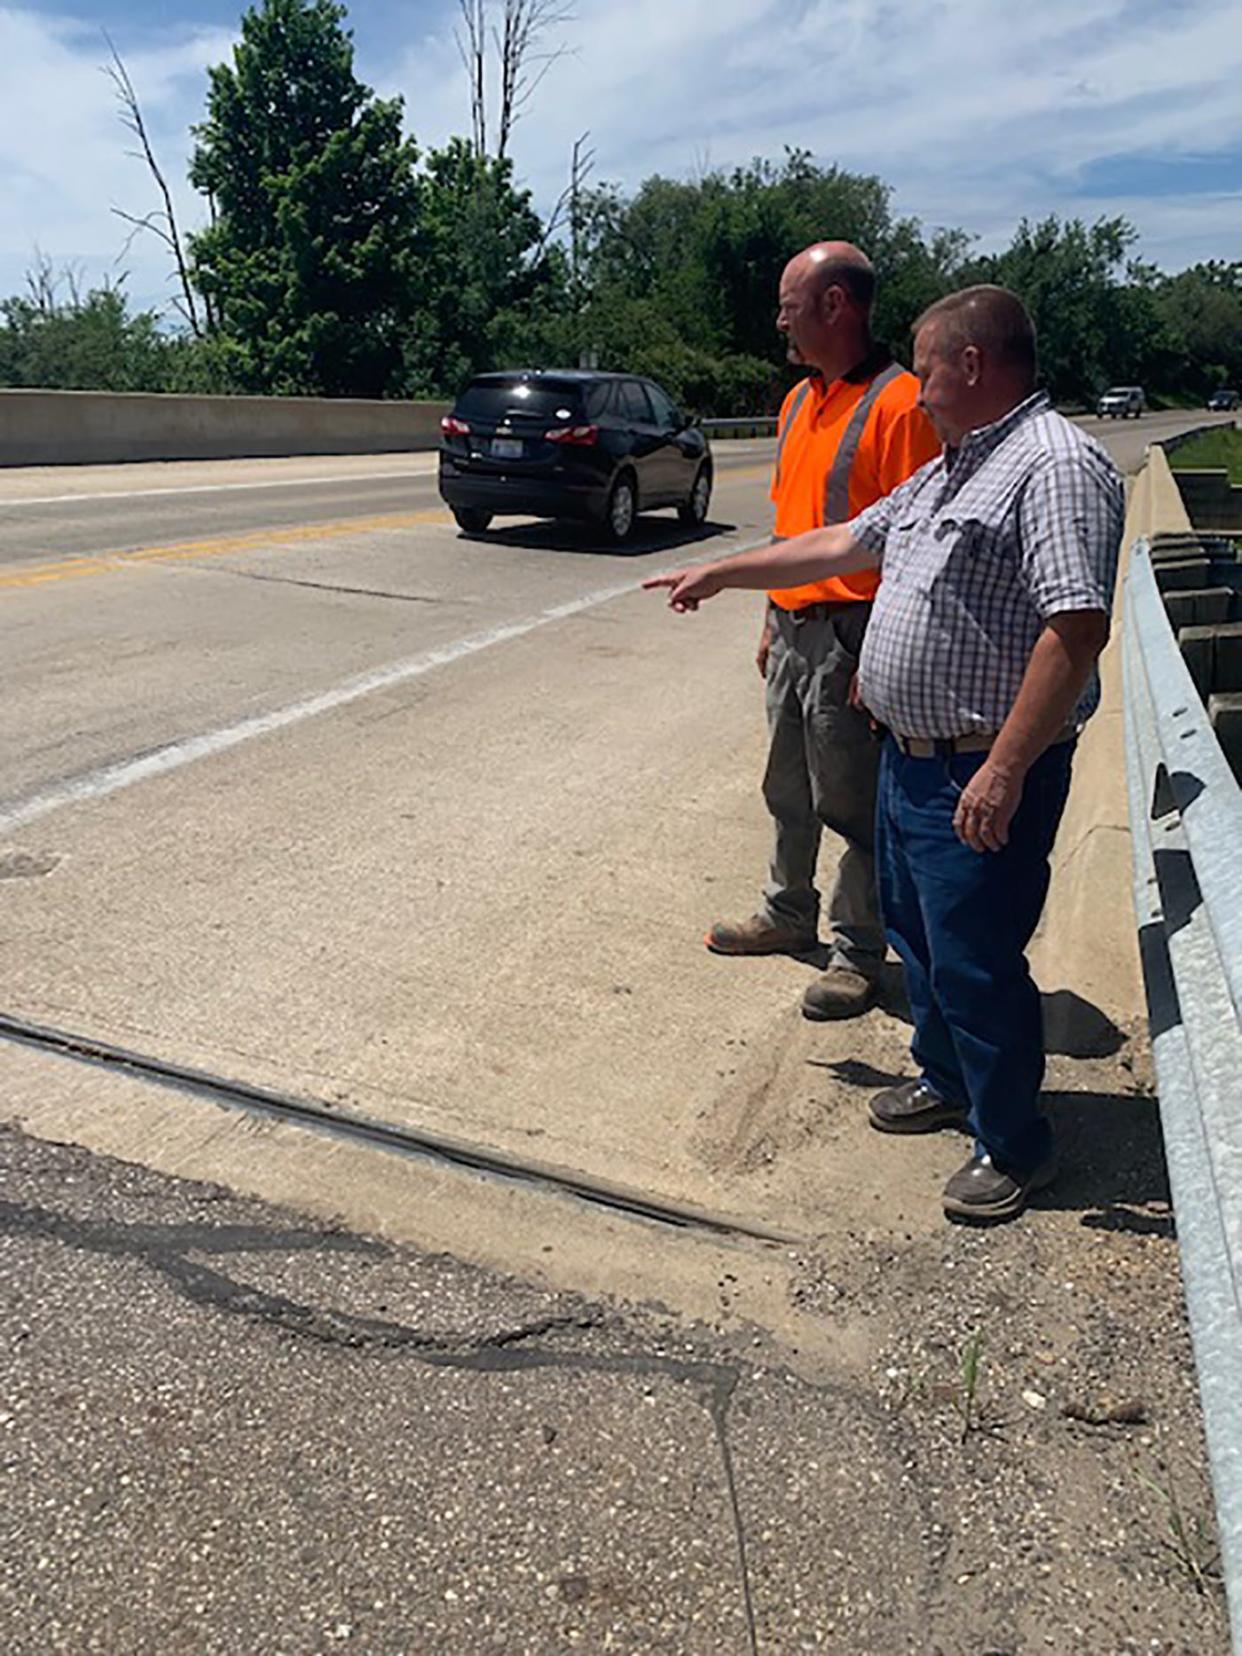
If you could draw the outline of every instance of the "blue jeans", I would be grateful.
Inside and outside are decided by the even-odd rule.
[[[926,1083],[945,1100],[966,1106],[978,1153],[988,1153],[999,1168],[1017,1177],[1030,1172],[1052,1153],[1051,1129],[1038,1104],[1045,1066],[1040,999],[1024,956],[1048,893],[1050,854],[1068,794],[1074,742],[1061,743],[1047,750],[1028,772],[1007,845],[999,852],[974,852],[958,839],[951,824],[962,791],[986,755],[908,758],[890,738],[882,758],[877,819],[878,885],[888,940],[903,962],[915,1030],[911,1051]]]

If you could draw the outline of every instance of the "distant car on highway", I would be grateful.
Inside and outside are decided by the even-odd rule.
[[[707,518],[713,482],[712,455],[705,435],[655,382],[635,375],[579,370],[525,370],[481,374],[471,381],[442,422],[439,475],[440,492],[462,530],[481,534],[499,514],[594,522],[613,543],[627,540],[641,511],[675,506],[683,522],[698,526]]]
[[[1097,405],[1097,413],[1101,418],[1140,417],[1146,409],[1146,401],[1143,389],[1137,386],[1117,386],[1109,389],[1100,396]]]
[[[1238,390],[1230,388],[1221,388],[1212,393],[1206,404],[1207,409],[1211,411],[1232,411],[1237,410],[1241,399]]]

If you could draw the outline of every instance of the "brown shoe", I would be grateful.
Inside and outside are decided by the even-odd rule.
[[[943,1195],[944,1212],[950,1217],[979,1221],[999,1222],[1016,1217],[1023,1212],[1032,1193],[1050,1184],[1056,1175],[1056,1160],[1052,1157],[1028,1174],[1018,1177],[1007,1175],[995,1166],[988,1155],[975,1155],[952,1176],[945,1187]]]
[[[875,985],[866,975],[844,964],[838,963],[831,966],[807,987],[802,1000],[803,1017],[816,1021],[842,1020],[859,1016],[870,1008],[876,997]]]
[[[714,953],[729,955],[764,955],[780,953],[798,954],[812,951],[819,946],[816,934],[759,914],[738,923],[716,922],[705,937],[706,947]]]
[[[941,1097],[923,1080],[904,1082],[881,1091],[872,1098],[869,1108],[870,1125],[878,1131],[900,1134],[930,1133],[946,1126],[965,1127],[967,1119],[966,1109]]]

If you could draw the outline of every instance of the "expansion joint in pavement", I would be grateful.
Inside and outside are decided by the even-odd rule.
[[[732,1241],[800,1246],[800,1238],[748,1220],[667,1200],[580,1172],[509,1155],[491,1146],[475,1144],[341,1110],[313,1098],[278,1092],[77,1034],[58,1030],[0,1013],[0,1039],[77,1061],[135,1075],[160,1086],[206,1098],[218,1105],[321,1132],[389,1152],[452,1165],[479,1176],[521,1184],[563,1198],[600,1206],[619,1214],[685,1231],[705,1231]]]

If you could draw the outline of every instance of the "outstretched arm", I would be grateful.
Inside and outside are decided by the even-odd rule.
[[[853,536],[848,525],[833,525],[705,565],[649,578],[642,583],[646,590],[669,588],[669,606],[678,612],[695,611],[701,602],[728,587],[763,590],[795,586],[880,566],[878,558]]]

